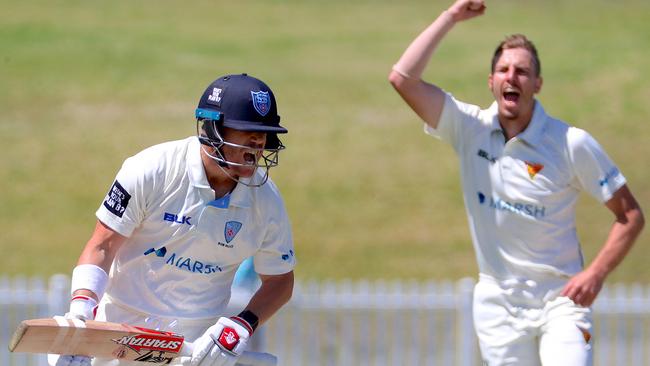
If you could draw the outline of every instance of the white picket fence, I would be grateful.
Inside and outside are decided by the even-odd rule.
[[[400,365],[477,366],[481,364],[471,320],[471,297],[474,279],[463,279],[456,282],[357,281],[329,282],[297,282],[292,300],[267,324],[256,333],[258,349],[278,355],[281,366],[329,365]],[[611,284],[605,287],[594,306],[594,366],[622,365],[650,366],[650,286]],[[5,346],[17,324],[23,319],[45,317],[64,313],[67,309],[69,280],[67,276],[55,275],[46,282],[38,278],[12,278],[0,277],[0,339]],[[46,365],[44,357],[10,353],[4,346],[0,348],[0,366]],[[243,295],[238,302],[246,301]]]

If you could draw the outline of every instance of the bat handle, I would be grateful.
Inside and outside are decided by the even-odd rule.
[[[277,357],[271,354],[262,352],[258,352],[244,351],[242,355],[239,358],[236,365],[247,366],[277,366]],[[183,346],[180,352],[179,351],[179,356],[184,357],[191,357],[194,348],[192,342],[184,342]]]
[[[193,343],[185,341],[179,353],[179,357],[191,357],[193,352]]]

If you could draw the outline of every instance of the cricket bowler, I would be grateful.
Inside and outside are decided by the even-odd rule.
[[[404,100],[423,121],[426,133],[450,144],[459,157],[463,195],[479,270],[479,278],[474,291],[473,309],[474,321],[484,365],[493,366],[517,365],[582,366],[592,364],[591,307],[609,273],[623,260],[644,226],[642,210],[627,185],[624,175],[590,134],[549,115],[536,97],[542,86],[541,66],[536,47],[522,34],[507,36],[495,49],[487,84],[496,101],[486,109],[460,101],[439,87],[421,80],[423,72],[440,41],[457,23],[483,15],[487,7],[483,0],[458,0],[445,11],[412,42],[390,72],[389,81]],[[585,191],[613,213],[613,223],[601,249],[589,265],[585,266],[576,230],[576,202],[581,191]]]

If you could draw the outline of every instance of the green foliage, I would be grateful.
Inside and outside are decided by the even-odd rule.
[[[199,1],[0,1],[0,143],[4,149],[0,177],[0,272],[11,274],[69,273],[94,226],[94,213],[124,159],[149,145],[194,134],[193,111],[202,89],[219,74],[247,72],[268,82],[275,91],[283,124],[290,128],[280,166],[271,174],[282,190],[292,219],[299,258],[299,278],[455,278],[475,275],[476,268],[459,186],[457,160],[449,147],[423,135],[421,123],[386,82],[389,69],[412,39],[444,9],[445,2],[415,1],[245,1],[229,2]],[[505,0],[488,2],[487,15],[455,27],[437,51],[425,76],[461,99],[487,106],[491,101],[486,81],[492,50],[504,35],[515,32],[530,35],[540,52],[545,83],[540,98],[550,114],[591,131],[620,166],[642,206],[650,201],[648,174],[650,98],[650,26],[647,21],[650,5],[647,1],[560,1]],[[588,261],[602,245],[613,218],[606,209],[586,195],[580,202],[578,229]],[[650,278],[648,235],[644,233],[628,258],[611,277],[616,280],[649,282]]]

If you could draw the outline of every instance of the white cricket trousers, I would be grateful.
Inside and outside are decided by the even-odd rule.
[[[187,341],[192,342],[203,334],[207,328],[216,323],[219,318],[199,319],[172,319],[153,317],[112,301],[109,296],[105,295],[100,302],[97,311],[96,320],[101,321],[107,321],[121,323],[164,331],[169,331],[183,335]],[[140,366],[145,365],[141,362],[134,362],[94,358],[92,362],[92,366]],[[177,362],[169,365],[178,366],[183,365]]]
[[[513,280],[499,281],[482,273],[474,291],[473,306],[474,323],[479,342],[484,366],[592,366],[591,310],[577,305],[567,297],[557,296],[562,287],[551,289],[532,280]]]

